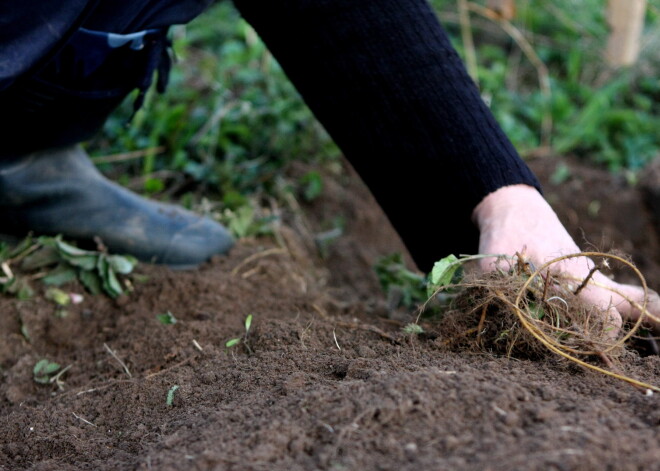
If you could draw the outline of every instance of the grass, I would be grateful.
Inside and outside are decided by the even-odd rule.
[[[638,64],[628,69],[610,70],[603,59],[608,33],[604,3],[598,0],[544,2],[540,0],[517,0],[518,15],[512,22],[547,70],[550,92],[548,97],[538,85],[539,69],[523,52],[520,46],[495,22],[473,14],[471,23],[476,46],[477,76],[482,92],[501,125],[518,149],[525,153],[533,151],[542,144],[541,128],[547,114],[553,125],[549,143],[553,151],[560,154],[572,154],[605,166],[614,171],[626,169],[638,171],[659,154],[660,142],[660,108],[657,104],[660,97],[660,86],[655,78],[659,71],[657,56],[659,16],[657,6],[651,1],[647,18],[647,30],[643,40],[645,46]],[[460,53],[467,53],[460,39],[455,0],[433,0],[451,34]]]
[[[101,135],[88,145],[88,149],[104,169],[137,191],[180,200],[189,207],[198,204],[204,195],[213,196],[215,213],[222,214],[229,210],[239,218],[247,218],[245,207],[256,210],[263,195],[272,195],[282,190],[282,169],[295,158],[321,165],[338,157],[338,151],[322,127],[318,123],[256,34],[239,16],[229,2],[221,2],[191,24],[174,28],[174,49],[177,57],[167,93],[159,97],[151,90],[144,108],[138,112],[130,126],[125,126],[131,111],[131,99],[127,100],[108,120]],[[314,174],[299,182],[290,182],[288,191],[300,190],[306,197],[313,198],[322,186]]]

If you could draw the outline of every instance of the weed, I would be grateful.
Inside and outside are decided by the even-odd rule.
[[[52,362],[46,359],[42,359],[37,362],[33,368],[33,377],[34,381],[40,384],[56,384],[59,390],[64,390],[64,383],[62,380],[62,376],[70,369],[72,365],[62,368],[58,363]]]
[[[166,405],[170,408],[173,404],[175,392],[181,387],[177,385],[173,385],[168,391],[166,401]]]
[[[159,322],[164,325],[172,325],[177,323],[177,320],[173,314],[169,311],[166,312],[158,315],[156,317]]]
[[[427,281],[423,275],[413,272],[406,268],[404,263],[402,254],[398,253],[393,253],[378,260],[374,268],[382,289],[388,295],[388,304],[391,309],[395,309],[399,306],[403,306],[407,308],[416,308],[419,304],[424,302],[428,297],[426,293]]]
[[[258,216],[257,212],[251,204],[247,203],[234,210],[226,208],[219,219],[235,237],[242,238],[252,236],[263,235],[273,233],[270,224],[275,218],[267,217],[262,217]]]
[[[555,258],[537,269],[519,253],[511,260],[508,272],[502,269],[490,274],[466,277],[457,284],[444,284],[437,291],[450,288],[458,289],[459,293],[453,302],[452,309],[439,319],[438,328],[445,338],[443,343],[448,346],[490,351],[498,354],[528,358],[540,358],[549,355],[556,355],[583,366],[628,382],[641,388],[660,391],[657,387],[642,383],[619,373],[614,361],[624,350],[624,345],[635,333],[645,319],[651,316],[645,306],[635,302],[622,293],[593,281],[592,277],[596,270],[591,270],[584,279],[573,279],[552,270],[553,265],[567,259],[585,256],[601,262],[595,266],[600,270],[615,262],[632,270],[639,279],[646,292],[646,283],[640,272],[628,261],[616,255],[599,253],[579,253]],[[583,288],[593,284],[622,296],[636,308],[643,313],[630,330],[615,339],[612,327],[600,309],[582,301],[578,296]],[[453,263],[446,261],[439,265],[439,279],[447,281]],[[604,363],[607,369],[596,364]]]
[[[418,335],[424,333],[424,331],[423,327],[418,324],[414,323],[409,323],[402,328],[403,333],[410,335]]]
[[[42,359],[35,364],[33,368],[33,378],[35,382],[42,384],[49,384],[51,379],[61,368],[61,367],[58,363],[52,362],[46,359]]]
[[[249,353],[253,353],[247,341],[253,318],[252,313],[246,317],[244,324],[244,329],[245,327],[244,333],[242,337],[232,338],[226,342],[226,348],[231,348],[236,346],[242,344],[248,349]]]
[[[58,286],[77,279],[94,295],[103,292],[112,297],[116,297],[124,293],[127,285],[121,283],[120,276],[130,274],[138,261],[132,256],[111,255],[104,252],[83,250],[63,241],[61,236],[33,238],[29,236],[12,249],[5,248],[0,251],[0,263],[4,276],[0,278],[0,288],[2,292],[14,294],[21,298],[29,297],[34,293],[29,284],[30,279],[40,279],[46,285]],[[68,304],[67,295],[71,301],[71,296],[50,290],[50,297],[61,306]],[[24,274],[31,274],[22,276],[15,274],[17,270]],[[12,270],[12,266],[18,269]]]

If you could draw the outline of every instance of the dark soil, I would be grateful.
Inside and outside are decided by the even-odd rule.
[[[281,228],[277,239],[246,240],[227,257],[219,257],[194,272],[174,272],[154,266],[139,269],[149,277],[130,296],[115,301],[88,295],[63,318],[55,316],[55,305],[39,296],[26,302],[0,297],[0,365],[4,381],[0,384],[0,470],[69,470],[88,469],[129,470],[230,469],[279,470],[660,470],[660,395],[647,396],[627,385],[557,360],[509,359],[443,347],[442,332],[413,339],[399,334],[403,319],[389,313],[370,267],[377,257],[402,248],[366,191],[350,177],[327,178],[324,196]],[[631,254],[654,289],[660,288],[660,241],[638,191],[608,174],[569,163],[571,176],[561,185],[546,184],[546,195],[576,237],[604,248],[616,246]],[[32,367],[42,357],[72,367],[64,374],[64,390],[32,381]],[[660,384],[660,358],[629,354],[623,364],[627,372],[649,383]],[[346,233],[328,246],[325,260],[318,258],[312,235],[328,229],[339,213],[345,219]],[[246,345],[225,349],[226,340],[242,335],[246,315],[255,315]],[[532,162],[544,181],[554,173],[556,159]],[[155,316],[170,310],[179,322],[164,326]],[[179,385],[168,407],[168,390]],[[130,376],[108,350],[125,363]]]

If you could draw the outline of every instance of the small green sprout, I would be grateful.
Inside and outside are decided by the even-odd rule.
[[[413,335],[417,335],[425,333],[423,327],[418,324],[414,323],[410,323],[405,326],[402,329],[405,334]]]
[[[244,325],[245,325],[245,331],[242,337],[232,338],[226,342],[226,348],[231,348],[241,343],[243,343],[251,354],[252,352],[247,342],[247,339],[250,329],[252,323],[253,315],[251,314],[246,317]]]
[[[51,379],[62,367],[57,363],[48,361],[47,359],[42,359],[36,363],[33,369],[33,377],[35,382],[42,384],[47,384],[51,383]]]
[[[167,394],[166,405],[170,408],[173,404],[174,396],[176,391],[181,387],[177,385],[174,385],[169,389]]]
[[[164,325],[172,325],[177,323],[177,320],[173,314],[169,311],[166,312],[162,314],[158,314],[156,317],[159,322]]]
[[[48,361],[47,359],[42,359],[36,363],[33,369],[33,377],[34,381],[40,384],[56,384],[59,390],[64,390],[64,382],[61,378],[73,365],[69,365],[63,368],[57,363]]]

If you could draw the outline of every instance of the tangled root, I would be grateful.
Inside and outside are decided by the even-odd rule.
[[[644,277],[631,262],[617,255],[593,252],[585,252],[555,258],[537,269],[518,253],[509,270],[467,277],[461,283],[449,287],[459,292],[450,310],[440,320],[441,341],[447,348],[488,352],[517,358],[540,359],[558,355],[570,361],[630,383],[639,388],[660,392],[660,388],[643,383],[619,373],[616,359],[625,352],[625,344],[638,330],[647,317],[653,318],[646,309],[648,289]],[[618,327],[597,307],[584,302],[578,296],[581,290],[590,285],[598,286],[619,294],[643,314],[626,333],[618,333]],[[632,270],[639,279],[645,292],[645,302],[641,305],[613,288],[599,284],[591,278],[596,269],[611,263],[622,265]],[[577,280],[553,273],[553,265],[574,257],[589,257],[596,262],[596,266],[585,279]]]

